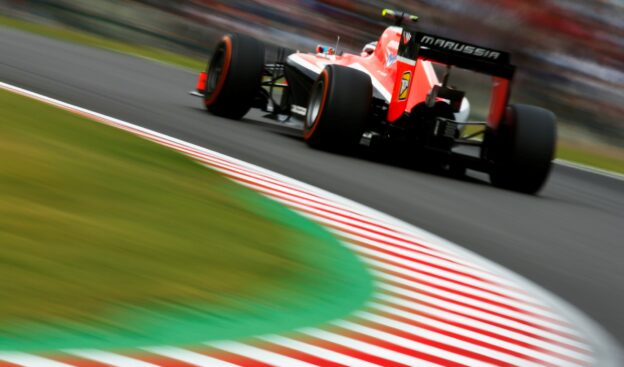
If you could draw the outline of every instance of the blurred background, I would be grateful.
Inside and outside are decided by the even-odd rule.
[[[345,0],[295,0],[287,1],[265,0],[57,0],[0,0],[0,10],[9,16],[47,22],[60,23],[108,37],[165,49],[187,55],[206,59],[217,39],[225,32],[239,32],[253,35],[271,44],[278,44],[292,49],[311,50],[319,43],[334,44],[339,34],[343,50],[359,51],[365,43],[375,40],[388,24],[380,15],[380,9],[386,7],[408,11],[421,16],[420,29],[438,34],[509,51],[519,68],[513,99],[550,108],[556,112],[561,122],[560,134],[569,141],[593,141],[624,147],[624,0],[471,0],[449,1],[421,0],[401,1]]]

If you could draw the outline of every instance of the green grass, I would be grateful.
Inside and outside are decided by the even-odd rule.
[[[592,145],[588,144],[573,144],[570,142],[560,141],[557,150],[557,158],[563,159],[610,171],[624,174],[624,149],[620,148],[596,144]]]
[[[156,48],[132,44],[101,37],[88,33],[65,27],[40,24],[12,18],[0,15],[0,26],[5,26],[48,37],[105,49],[150,59],[195,70],[201,70],[205,68],[206,62],[201,60]]]
[[[574,143],[565,139],[559,139],[557,145],[556,158],[562,159],[606,170],[619,173],[624,173],[624,149],[597,143],[586,143],[582,144]],[[480,127],[472,126],[468,126],[464,131],[464,137],[483,129]],[[482,136],[476,138],[481,141]]]
[[[346,315],[367,300],[372,282],[360,261],[323,229],[278,204],[232,182],[177,153],[127,133],[4,91],[0,91],[0,308],[0,349],[43,350],[73,347],[119,348],[138,345],[191,343],[213,338],[235,338],[257,333],[269,333],[315,324]]]

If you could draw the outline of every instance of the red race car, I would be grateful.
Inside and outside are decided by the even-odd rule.
[[[470,169],[488,173],[493,185],[526,193],[536,193],[547,179],[553,158],[556,136],[556,120],[553,112],[531,105],[509,104],[510,86],[515,70],[508,53],[431,34],[410,30],[405,24],[417,21],[417,16],[384,9],[383,16],[393,19],[394,24],[385,30],[378,41],[366,45],[360,54],[338,53],[335,47],[318,46],[315,53],[288,53],[280,49],[275,63],[265,63],[265,47],[262,42],[244,35],[225,35],[217,45],[206,72],[200,74],[196,90],[192,93],[203,98],[205,107],[215,115],[239,120],[253,107],[268,113],[267,117],[280,121],[300,120],[303,126],[303,138],[310,146],[327,149],[348,149],[360,145],[370,147],[401,147],[400,154],[426,159],[458,174]],[[491,84],[488,111],[483,121],[469,121],[470,106],[465,91],[449,84],[449,76],[455,68],[490,76]],[[433,65],[444,72],[441,81]]]

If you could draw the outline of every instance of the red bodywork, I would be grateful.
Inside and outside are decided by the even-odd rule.
[[[389,104],[388,121],[393,122],[402,116],[404,112],[409,112],[417,104],[424,101],[433,86],[440,83],[430,62],[423,60],[419,60],[412,65],[406,60],[399,60],[397,55],[403,29],[399,27],[388,27],[381,36],[373,53],[369,55],[363,55],[345,54],[341,56],[335,55],[298,53],[291,56],[291,59],[318,73],[328,64],[336,64],[351,67],[363,71],[370,75],[375,89]],[[402,86],[402,78],[404,73],[410,73],[409,79],[404,82],[408,83],[407,95],[400,96],[401,92],[405,92]]]
[[[402,39],[404,33],[401,27],[392,26],[387,28],[381,36],[373,53],[359,55],[349,54],[339,55],[323,53],[311,54],[298,53],[291,55],[290,59],[319,74],[326,64],[334,64],[346,66],[366,72],[370,76],[377,95],[382,97],[388,104],[388,114],[386,120],[391,123],[395,122],[405,114],[410,112],[415,105],[425,101],[433,86],[440,84],[432,65],[432,61],[419,56],[416,61],[403,58],[397,55],[401,42],[408,43],[410,38]],[[488,116],[486,121],[489,127],[496,129],[504,117],[510,94],[510,80],[512,73],[508,77],[492,76],[493,84]],[[490,75],[488,71],[480,71]]]
[[[388,105],[387,122],[394,123],[420,103],[425,102],[433,87],[440,84],[432,63],[441,61],[437,59],[430,60],[418,55],[417,61],[398,56],[401,43],[408,44],[412,35],[403,32],[403,28],[396,26],[391,26],[384,31],[372,53],[363,52],[359,55],[349,54],[337,55],[334,49],[326,47],[317,47],[317,54],[299,53],[291,54],[287,59],[319,75],[327,64],[334,64],[354,68],[367,74],[371,77],[375,96],[386,101]],[[505,115],[510,93],[511,75],[513,75],[513,66],[510,65],[506,74],[489,73],[481,68],[480,72],[492,75],[493,84],[487,124],[491,128],[496,129]],[[206,87],[207,73],[203,72],[199,77],[197,85],[197,93],[203,93]],[[468,108],[463,119],[467,118]],[[228,35],[223,41],[229,41]],[[478,46],[469,46],[473,48]]]

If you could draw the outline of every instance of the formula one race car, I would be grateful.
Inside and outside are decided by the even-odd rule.
[[[276,63],[265,63],[265,46],[255,39],[241,35],[225,35],[217,45],[206,72],[201,73],[194,94],[203,98],[205,106],[212,114],[233,119],[240,119],[253,107],[268,113],[267,117],[280,121],[299,119],[303,124],[303,138],[310,146],[327,149],[346,149],[357,146],[403,146],[402,154],[424,157],[439,163],[450,171],[460,173],[470,169],[488,173],[493,185],[521,192],[536,193],[548,177],[553,157],[556,136],[555,115],[549,111],[529,105],[509,105],[510,86],[515,70],[508,53],[426,33],[410,31],[403,24],[417,21],[417,16],[384,9],[383,15],[393,19],[394,25],[387,28],[377,42],[366,45],[361,54],[340,53],[333,47],[318,46],[315,53],[294,53],[287,55],[284,50],[279,50]],[[464,91],[449,85],[448,80],[453,67],[491,76],[491,94],[488,114],[484,121],[468,121],[469,105]],[[446,71],[440,82],[433,65]]]

